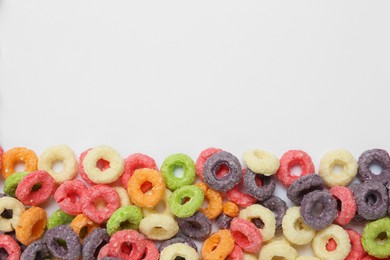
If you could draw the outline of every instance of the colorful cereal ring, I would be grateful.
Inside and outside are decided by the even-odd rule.
[[[78,180],[72,180],[64,182],[60,185],[54,194],[54,198],[58,204],[61,209],[65,212],[71,215],[76,215],[82,213],[82,205],[81,200],[88,189],[86,185],[82,181]]]
[[[193,184],[196,178],[196,174],[195,165],[192,159],[188,156],[184,154],[174,154],[165,158],[160,170],[165,180],[167,187],[173,191],[180,187]],[[179,167],[183,168],[184,172],[182,177],[176,177],[174,174],[174,170]]]
[[[134,229],[134,230],[138,229],[140,223],[143,217],[142,213],[140,208],[136,206],[126,206],[118,209],[112,214],[107,222],[106,227],[107,225],[107,232],[110,236],[111,235],[120,230],[127,229]]]
[[[235,241],[235,243],[239,245],[241,249],[247,252],[252,253],[257,253],[262,245],[262,236],[260,232],[256,226],[251,222],[247,220],[238,218],[234,218],[231,222],[230,227],[230,231]]]
[[[43,203],[47,201],[52,194],[53,194],[56,187],[54,179],[44,170],[37,170],[27,175],[22,179],[17,187],[15,194],[18,199],[23,203],[28,206],[35,206]]]
[[[4,197],[0,198],[0,231],[5,232],[9,232],[14,230],[17,226],[19,222],[21,216],[25,210],[24,206],[21,202],[14,198],[10,197]],[[10,213],[8,216],[5,214]]]
[[[196,172],[201,181],[204,182],[203,173],[203,169],[204,165],[208,158],[209,158],[216,153],[221,152],[222,150],[222,149],[210,147],[202,151],[198,157],[195,164],[196,168]],[[226,170],[227,173],[228,171],[228,169],[224,169]]]
[[[34,206],[33,206],[22,213],[20,217],[18,225],[15,229],[16,233],[16,237],[21,243],[25,245],[29,245],[30,243],[39,239],[42,237],[46,227],[47,219],[46,211],[44,209]]]
[[[363,229],[361,241],[364,249],[369,255],[374,256],[378,258],[385,258],[390,256],[390,218],[386,217],[372,222],[367,224]],[[383,240],[379,237],[381,233],[386,233],[386,238],[387,239]]]
[[[330,189],[330,193],[334,196],[341,206],[341,208],[338,212],[338,215],[336,219],[335,218],[335,223],[340,225],[343,226],[348,224],[353,218],[356,212],[356,203],[353,194],[351,190],[345,187],[341,186],[335,186]]]
[[[95,229],[100,226],[99,225],[95,223],[86,216],[83,214],[78,214],[72,221],[69,226],[70,226],[79,238],[81,243],[82,242],[84,238],[88,237],[94,229]]]
[[[203,243],[201,251],[202,259],[207,260],[224,259],[233,251],[234,245],[234,239],[230,231],[228,230],[222,229],[224,230],[220,230],[213,234]]]
[[[210,188],[204,183],[197,183],[196,186],[202,189],[202,190],[204,194],[204,198],[208,200],[208,206],[204,208],[200,208],[199,211],[206,215],[209,219],[213,219],[217,217],[222,211],[222,194]]]
[[[289,187],[295,180],[304,175],[314,173],[315,169],[311,157],[305,152],[301,150],[289,150],[283,154],[280,160],[280,166],[276,174],[276,176],[278,179],[284,186]],[[300,166],[302,170],[299,175],[291,175],[291,169],[295,166]]]
[[[121,177],[121,182],[123,187],[127,189],[129,180],[135,171],[136,170],[144,168],[148,168],[156,170],[158,170],[156,163],[154,159],[144,154],[139,153],[135,153],[128,156],[125,160],[124,172],[123,173]]]
[[[19,260],[21,255],[21,251],[19,246],[17,242],[11,236],[3,234],[0,234],[0,248],[5,250],[9,256],[5,259],[10,260]]]
[[[15,172],[15,168],[16,164],[20,162],[24,163],[25,167],[24,171],[27,172],[31,172],[36,170],[37,168],[38,159],[34,151],[28,149],[23,147],[15,147],[2,154],[2,163],[1,172],[4,178],[5,179],[6,179]]]
[[[202,190],[198,187],[194,185],[187,185],[182,187],[175,190],[170,197],[168,203],[170,209],[173,214],[179,218],[183,218],[191,216],[202,206],[204,199],[204,195]],[[183,202],[187,197],[188,201]]]
[[[131,201],[136,205],[142,207],[152,208],[158,204],[162,199],[164,195],[165,189],[166,189],[164,179],[160,173],[156,170],[147,168],[142,168],[144,169],[139,169],[135,171],[129,181],[127,190]],[[142,190],[142,186],[145,182],[149,182],[152,184],[152,188],[145,193]]]

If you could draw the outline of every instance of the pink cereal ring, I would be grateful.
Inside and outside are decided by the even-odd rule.
[[[242,260],[244,256],[244,253],[242,249],[236,244],[235,243],[233,250],[228,256],[226,259],[229,260]]]
[[[109,255],[109,246],[111,245],[107,244],[103,246],[100,250],[98,254],[98,255],[97,259],[101,259],[105,257],[109,257],[113,255]]]
[[[236,244],[240,246],[242,250],[251,253],[257,253],[262,245],[262,236],[259,229],[251,222],[245,219],[238,218],[234,218],[230,224],[230,230]]]
[[[40,204],[46,202],[53,193],[56,187],[54,179],[50,175],[49,173],[43,170],[37,170],[27,175],[22,179],[18,185],[15,193],[17,198],[24,204],[30,206],[35,206]]]
[[[349,255],[344,259],[347,260],[352,260],[361,259],[365,254],[364,248],[363,247],[361,243],[361,236],[357,231],[350,229],[346,229],[347,232],[349,236],[351,244],[351,249]]]
[[[61,209],[65,212],[71,215],[77,215],[83,212],[81,201],[88,188],[82,181],[75,179],[77,180],[72,180],[66,181],[60,185],[54,194],[54,198],[58,204]]]
[[[304,175],[310,174],[314,173],[315,169],[314,165],[310,156],[305,152],[301,150],[290,150],[283,154],[280,160],[280,166],[276,174],[276,176],[279,180],[284,186],[289,187],[295,180]],[[296,176],[291,174],[291,169],[295,166],[301,166],[302,170],[300,174]]]
[[[343,226],[348,224],[353,218],[355,216],[356,210],[356,203],[353,194],[351,190],[345,187],[341,186],[335,186],[330,189],[331,194],[337,199],[335,200],[337,200],[341,202],[341,209],[338,213],[338,217],[336,218],[335,223],[336,223]]]
[[[92,148],[87,149],[87,150],[80,154],[79,159],[79,171],[82,178],[88,183],[92,185],[93,185],[97,184],[90,180],[84,169],[83,162],[83,161],[85,157]],[[103,172],[106,168],[107,170],[110,166],[110,163],[107,161],[103,159],[101,159],[97,162],[97,165]]]
[[[0,248],[4,249],[7,253],[8,255],[7,260],[19,260],[21,255],[21,251],[19,246],[15,239],[8,235],[2,234],[0,234]]]
[[[144,254],[142,260],[152,260],[159,259],[159,257],[160,255],[155,243],[153,241],[149,240],[144,240],[146,241],[146,245]]]
[[[110,239],[108,249],[108,255],[112,256],[117,257],[124,260],[133,260],[142,259],[145,253],[147,242],[146,238],[135,230],[122,230],[115,233]]]
[[[92,187],[85,192],[82,201],[82,209],[84,214],[94,222],[100,224],[108,220],[111,215],[120,207],[120,202],[119,197],[115,190],[111,187],[106,185],[99,184]],[[105,205],[102,209],[98,209],[94,202],[100,201],[98,200],[103,200]]]
[[[216,153],[223,151],[221,150],[223,149],[216,148],[210,147],[212,148],[208,148],[202,151],[198,157],[195,165],[196,167],[196,172],[200,179],[204,182],[203,175],[203,167],[208,158],[209,158]],[[223,165],[221,166],[224,166],[220,168],[217,174],[217,176],[222,177],[229,171],[227,167]]]
[[[150,157],[144,154],[139,153],[135,153],[128,156],[125,161],[124,172],[121,177],[122,186],[127,189],[128,183],[135,170],[144,168],[148,168],[156,170],[158,170],[157,166],[153,158]],[[152,188],[152,186],[149,182],[150,186],[144,185],[146,186],[141,189],[145,192],[151,188]]]
[[[226,195],[227,199],[231,201],[244,208],[245,208],[257,202],[257,200],[253,197],[241,191],[243,188],[243,178],[234,188],[229,191],[226,192]],[[243,176],[245,173],[245,169],[242,170]],[[258,180],[257,179],[256,177],[256,183]]]

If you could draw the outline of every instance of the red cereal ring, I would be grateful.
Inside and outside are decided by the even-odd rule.
[[[83,212],[83,206],[81,202],[88,188],[82,181],[78,180],[70,180],[66,181],[60,185],[54,194],[54,198],[58,204],[61,209],[65,212],[71,215],[77,215]]]
[[[214,154],[222,151],[222,149],[216,148],[210,147],[212,148],[208,148],[202,151],[198,157],[195,165],[196,169],[196,173],[203,183],[204,182],[203,173],[203,167],[206,161]],[[229,172],[229,169],[224,165],[222,165],[218,171],[217,174],[218,177],[222,177]]]
[[[236,244],[234,244],[234,246],[233,250],[229,255],[227,258],[227,260],[240,260],[244,259],[244,253],[240,246],[239,246]]]
[[[15,165],[20,162],[23,162],[25,165],[25,172],[31,172],[37,170],[37,167],[38,159],[34,151],[28,149],[23,147],[15,147],[2,154],[2,165],[1,174],[3,175],[4,179],[6,179],[15,172]]]
[[[237,244],[245,251],[251,253],[257,253],[262,245],[262,235],[256,225],[249,221],[245,219],[237,218],[233,218],[230,224],[230,230],[236,244]]]
[[[336,223],[343,226],[348,224],[353,218],[355,216],[356,210],[356,204],[352,191],[346,187],[342,186],[335,186],[330,189],[331,194],[335,197],[338,202],[341,202],[341,208],[338,212],[338,216],[335,221],[335,223]]]
[[[357,231],[350,229],[346,229],[347,232],[349,236],[351,244],[351,250],[349,254],[345,259],[346,260],[352,260],[361,259],[365,254],[364,248],[363,247],[361,243],[361,236]]]
[[[245,208],[257,202],[257,199],[248,194],[245,193],[241,191],[243,188],[243,178],[234,188],[229,191],[226,192],[226,195],[227,199],[231,201],[244,208]],[[242,173],[244,176],[246,169],[242,169]],[[258,181],[258,178],[256,178],[256,181]]]
[[[107,244],[102,247],[101,248],[98,254],[98,255],[97,259],[101,259],[105,257],[110,257],[113,255],[109,255],[109,248],[110,246],[108,242]]]
[[[93,185],[97,184],[90,180],[84,169],[83,162],[84,159],[88,153],[92,148],[87,149],[87,150],[80,154],[79,158],[79,162],[78,169],[81,176],[86,182],[92,185]],[[102,171],[109,168],[110,167],[110,163],[107,161],[103,159],[100,159],[97,163],[97,165]]]
[[[82,198],[82,209],[84,214],[89,218],[96,223],[100,224],[108,220],[111,215],[120,207],[120,202],[119,197],[115,190],[111,187],[103,184],[93,186],[85,192]],[[94,203],[99,201],[99,200],[103,202],[104,206],[102,209],[98,209],[96,204]]]
[[[50,175],[49,173],[43,170],[38,170],[28,174],[24,177],[22,179],[19,183],[16,189],[15,193],[17,198],[24,204],[30,206],[35,206],[40,204],[46,202],[53,193],[56,187],[54,179]]]
[[[284,186],[289,187],[295,180],[304,175],[310,174],[314,173],[315,169],[314,165],[310,156],[305,152],[301,150],[290,150],[283,154],[280,160],[280,166],[276,174],[276,176],[279,180]],[[303,169],[299,175],[291,175],[291,169],[295,166],[299,166]]]
[[[19,260],[21,255],[21,251],[20,247],[16,241],[15,239],[8,235],[2,234],[0,234],[0,249],[4,249],[8,255],[7,260]]]
[[[146,238],[135,230],[122,230],[115,233],[110,239],[108,248],[108,252],[107,252],[109,256],[118,257],[123,260],[127,260],[142,259],[145,252],[146,246]]]
[[[121,182],[123,187],[127,189],[129,180],[135,171],[135,170],[144,168],[148,168],[156,170],[158,170],[157,166],[154,159],[144,154],[138,153],[134,153],[136,154],[129,155],[125,160],[124,172],[121,177]],[[142,191],[145,192],[151,189],[152,185],[148,182],[142,186]]]

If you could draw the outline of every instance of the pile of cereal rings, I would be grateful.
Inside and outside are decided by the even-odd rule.
[[[257,149],[248,150],[243,155],[244,166],[235,155],[217,148],[208,148],[202,151],[195,162],[189,156],[180,153],[167,156],[159,169],[152,157],[140,153],[132,154],[125,159],[114,149],[108,146],[100,146],[84,151],[77,159],[72,150],[66,145],[48,147],[39,157],[33,151],[23,147],[16,147],[4,152],[0,147],[0,168],[4,181],[4,194],[0,194],[0,259],[62,259],[66,260],[89,259],[125,259],[134,260],[141,259],[182,260],[258,259],[262,260],[283,259],[291,260],[328,259],[335,260],[390,259],[390,221],[389,214],[390,156],[384,149],[374,149],[363,152],[357,161],[349,151],[341,149],[328,152],[322,157],[317,174],[310,155],[301,150],[290,150],[284,153],[280,159],[269,152]],[[288,208],[286,202],[273,194],[278,181],[286,188],[288,198],[295,206]],[[297,247],[310,244],[314,256],[298,256]],[[45,209],[53,198],[60,208],[48,217]],[[352,228],[354,222],[364,226],[361,234]],[[24,172],[17,172],[15,166],[22,162],[25,167]],[[372,172],[373,165],[379,166],[381,170],[379,174]],[[301,172],[293,175],[292,168],[300,166]],[[61,171],[54,167],[58,162],[63,163]],[[182,169],[182,176],[177,175],[177,169]]]

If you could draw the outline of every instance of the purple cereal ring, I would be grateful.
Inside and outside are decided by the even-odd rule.
[[[375,220],[386,216],[388,210],[389,204],[388,192],[385,186],[380,182],[370,180],[363,183],[354,188],[353,192],[356,203],[358,215],[362,217],[367,220]]]
[[[323,190],[325,187],[325,183],[322,177],[317,174],[310,174],[308,175],[304,175],[300,177],[300,178],[296,180],[288,187],[287,192],[287,197],[294,203],[298,205],[300,205],[303,198],[306,194],[315,190]]]
[[[76,260],[80,257],[81,253],[81,245],[78,237],[71,227],[66,225],[61,225],[48,230],[43,238],[46,243],[47,247],[53,256],[65,260]],[[58,242],[61,241],[66,244],[66,247],[63,246]]]
[[[230,153],[225,151],[220,152],[216,153],[206,160],[203,169],[203,175],[205,183],[210,187],[215,190],[223,192],[226,192],[230,190],[239,183],[242,178],[241,167],[239,160],[235,156]],[[222,177],[218,177],[217,174],[219,170],[222,166],[226,166],[229,170],[227,174]]]
[[[204,214],[200,212],[196,212],[194,215],[186,218],[177,218],[178,224],[182,232],[189,237],[194,239],[203,240],[207,238],[210,235],[212,227],[211,222]]]
[[[332,194],[326,191],[320,191],[316,190],[309,193],[304,196],[301,205],[300,210],[302,218],[304,223],[316,230],[320,230],[326,227],[332,223],[336,219],[338,215],[337,207],[337,203],[336,199],[332,195]]]
[[[263,206],[269,209],[275,214],[276,222],[276,227],[277,229],[281,227],[283,218],[288,208],[286,202],[280,198],[276,196],[273,195],[261,203]]]
[[[366,151],[361,154],[358,160],[358,166],[359,166],[357,175],[359,179],[363,182],[369,180],[378,181],[385,185],[390,181],[390,157],[387,151],[380,149],[372,149]],[[377,175],[373,173],[370,169],[371,165],[379,165],[381,168],[381,172]]]
[[[42,239],[35,241],[30,244],[29,245],[23,252],[21,256],[21,260],[26,260],[45,259],[51,259],[51,254],[46,245],[45,241]]]
[[[107,233],[106,229],[100,228],[95,228],[84,240],[82,248],[82,258],[85,259],[93,260],[97,259],[96,255],[97,256],[101,247],[102,247],[109,242],[110,237]]]
[[[247,169],[244,175],[244,180],[243,184],[248,194],[260,201],[263,201],[270,197],[273,193],[275,189],[276,185],[275,179],[273,175],[269,176],[266,176],[261,174],[257,174],[253,173],[250,169]],[[258,185],[258,179],[261,183],[261,185]]]
[[[230,226],[230,222],[231,222],[233,218],[229,216],[222,212],[216,219],[216,225],[221,229],[228,229]]]
[[[158,249],[160,253],[165,247],[166,247],[172,244],[179,243],[184,243],[190,246],[196,250],[197,250],[197,246],[196,245],[192,239],[182,234],[179,234],[174,237],[168,240],[163,241],[159,247]]]

